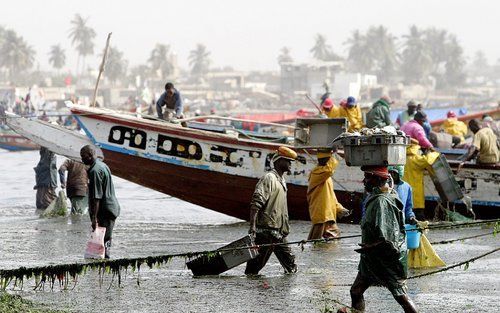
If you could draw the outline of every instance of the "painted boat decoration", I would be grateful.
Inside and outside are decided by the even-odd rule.
[[[141,185],[218,212],[242,219],[248,219],[248,206],[257,181],[270,167],[270,157],[281,144],[258,140],[243,136],[227,127],[214,130],[184,127],[180,125],[137,117],[133,115],[105,109],[72,106],[71,110],[88,138],[66,149],[76,149],[72,156],[77,154],[80,148],[89,141],[102,150],[105,160],[115,175]],[[463,186],[465,193],[471,196],[474,210],[478,218],[500,217],[500,167],[483,167],[468,163],[456,175]],[[308,175],[316,163],[315,156],[310,152],[299,150],[299,161],[293,163],[291,175],[287,175],[289,216],[293,219],[308,220],[309,216],[306,196]],[[358,221],[360,216],[360,205],[363,194],[362,173],[357,167],[348,167],[342,160],[334,175],[335,192],[340,202],[346,207],[355,211],[346,221]],[[56,133],[39,132],[34,126],[27,130],[26,124],[23,131],[36,133],[29,137],[41,144],[48,143],[61,142]],[[430,179],[425,183],[428,210],[434,208],[438,197]],[[457,169],[457,164],[451,163],[452,168]],[[51,124],[55,128],[62,128]]]

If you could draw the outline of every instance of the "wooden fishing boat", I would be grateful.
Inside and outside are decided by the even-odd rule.
[[[39,143],[51,143],[51,150],[57,153],[61,146],[79,151],[80,147],[90,142],[101,149],[105,159],[113,174],[125,179],[215,211],[242,219],[247,219],[250,199],[258,179],[271,167],[270,160],[275,150],[283,144],[252,136],[243,136],[240,131],[225,127],[204,127],[199,125],[188,127],[153,119],[141,118],[134,115],[110,110],[77,106],[72,106],[71,110],[88,138],[70,147],[62,142],[74,140],[70,137],[58,135],[55,130],[65,133],[69,131],[54,125],[49,125],[54,132],[46,132],[34,126],[21,126],[25,132],[32,133],[32,139]],[[500,168],[491,167],[485,168],[468,163],[456,175],[463,183],[465,192],[469,191],[476,217],[498,217],[500,212],[500,200],[498,196],[500,180]],[[298,149],[299,160],[293,164],[291,174],[286,177],[288,184],[288,203],[290,219],[308,220],[309,216],[306,196],[308,175],[316,164],[315,152]],[[360,216],[360,205],[363,194],[363,174],[358,167],[348,167],[342,160],[334,175],[335,191],[338,199],[346,207],[355,211],[346,221],[358,221]],[[437,194],[430,181],[425,184],[429,210],[436,206]],[[452,163],[452,168],[457,169],[457,165]],[[457,203],[457,209],[462,206]]]
[[[11,151],[19,151],[36,150],[40,148],[40,146],[26,138],[9,129],[0,129],[0,148],[5,149]]]

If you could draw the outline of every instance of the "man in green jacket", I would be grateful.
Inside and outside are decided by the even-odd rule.
[[[382,128],[386,126],[392,125],[390,117],[390,105],[395,102],[388,96],[382,96],[379,100],[374,103],[371,110],[367,113],[366,118],[366,126],[369,128],[373,128],[375,127]]]
[[[364,185],[366,191],[370,193],[366,203],[366,212],[361,222],[362,236],[361,248],[355,251],[361,254],[358,270],[358,274],[350,290],[353,308],[362,312],[365,312],[364,292],[373,285],[386,287],[406,312],[415,313],[417,309],[407,293],[406,281],[407,277],[407,257],[406,236],[402,211],[403,205],[395,192],[390,190],[386,183],[390,176],[387,167],[367,167],[361,169],[365,171]]]
[[[289,222],[287,204],[287,190],[286,183],[283,177],[285,173],[290,173],[292,161],[297,159],[296,152],[286,147],[281,146],[272,158],[274,169],[266,173],[259,181],[256,186],[250,205],[250,226],[249,233],[255,236],[255,245],[272,244],[285,244],[283,245],[259,247],[259,255],[255,258],[247,262],[245,274],[250,275],[257,275],[260,270],[264,267],[273,252],[287,273],[294,273],[298,270],[295,261],[295,257],[287,243],[286,238],[289,232]]]
[[[112,234],[115,222],[120,213],[120,206],[116,198],[114,187],[110,170],[106,164],[100,160],[96,158],[96,153],[92,146],[88,145],[81,148],[80,155],[83,163],[89,167],[88,173],[89,183],[88,187],[89,207],[89,212],[92,229],[95,230],[96,226],[105,227],[106,231],[104,239],[105,249],[105,258],[110,258],[110,251],[112,238]]]

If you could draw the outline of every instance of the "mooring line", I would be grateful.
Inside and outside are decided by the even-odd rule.
[[[407,278],[408,280],[413,279],[415,279],[423,277],[428,276],[447,271],[454,268],[464,265],[468,268],[468,264],[482,258],[499,251],[500,247],[496,248],[483,254],[464,261],[455,264],[450,266],[433,271],[417,275],[412,276]]]
[[[464,240],[477,238],[490,235],[494,235],[495,233],[495,231],[491,232],[486,233],[470,236],[455,239],[439,241],[435,242],[431,242],[432,245],[446,244]]]
[[[283,243],[276,243],[239,247],[205,251],[181,253],[165,255],[152,256],[132,258],[126,258],[109,260],[105,259],[101,260],[96,260],[92,262],[63,264],[33,267],[21,267],[16,269],[0,270],[0,283],[4,290],[13,278],[17,280],[28,279],[34,277],[42,277],[44,282],[47,278],[53,282],[61,276],[70,275],[76,279],[76,276],[88,269],[97,269],[102,270],[109,268],[114,271],[130,267],[134,269],[146,264],[151,268],[155,265],[167,264],[171,259],[176,257],[190,259],[204,255],[210,258],[221,252],[226,252],[247,249],[257,249],[261,247],[277,246],[298,244],[303,250],[306,243],[321,243],[351,238],[356,238],[362,236],[359,234],[331,238],[327,238],[295,241]],[[436,271],[412,277],[410,279],[426,276],[445,271],[476,260],[490,254],[497,252],[500,248],[494,250],[482,255]],[[492,223],[492,220],[472,223],[465,223],[467,226],[488,223]],[[446,225],[447,229],[451,226],[460,227],[464,226],[464,223],[454,225]],[[464,238],[450,240],[455,241],[469,239],[469,237]],[[488,234],[481,234],[476,237],[482,236]],[[440,227],[435,227],[432,229],[437,229]]]

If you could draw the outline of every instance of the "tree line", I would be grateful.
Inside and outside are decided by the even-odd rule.
[[[420,28],[414,25],[410,26],[407,33],[399,38],[390,33],[386,26],[370,26],[366,31],[354,30],[343,44],[346,49],[346,55],[343,57],[336,53],[328,43],[326,37],[321,34],[317,34],[310,52],[315,59],[325,61],[343,61],[347,71],[369,74],[375,74],[381,83],[390,83],[403,82],[407,84],[418,84],[434,85],[438,88],[445,88],[465,85],[466,79],[466,61],[463,48],[455,35],[445,30],[432,27],[428,28]],[[278,57],[279,64],[293,61],[289,47],[283,47]],[[483,59],[478,61],[484,68],[484,53],[480,53]]]
[[[165,78],[173,74],[175,64],[173,64],[172,53],[169,45],[158,43],[151,51],[146,63],[133,67],[128,71],[128,61],[124,58],[124,53],[115,46],[110,46],[106,66],[106,77],[112,84],[127,77],[129,82],[134,81],[136,76]],[[26,41],[13,30],[0,26],[0,69],[4,70],[6,78],[11,81],[15,81],[28,74],[35,64],[36,51]],[[87,68],[86,60],[95,53],[95,42],[96,32],[89,24],[89,18],[84,18],[81,14],[76,14],[70,22],[70,28],[68,32],[68,38],[77,54],[77,60],[75,72],[77,76],[86,75]],[[195,48],[191,50],[188,59],[192,76],[201,76],[207,73],[211,64],[210,53],[205,45],[197,44]],[[60,70],[66,66],[66,51],[59,44],[51,45],[47,61],[60,75]]]

